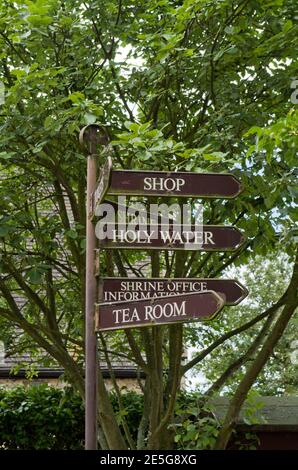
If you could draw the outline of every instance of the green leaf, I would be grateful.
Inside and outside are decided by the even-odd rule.
[[[129,121],[125,121],[124,124],[125,127],[129,130],[133,132],[136,132],[137,133],[140,127],[137,123],[134,123]]]
[[[205,160],[212,161],[219,161],[226,157],[228,153],[217,152],[213,152],[211,153],[203,153],[203,157]]]
[[[89,113],[85,113],[84,116],[84,121],[86,125],[93,124],[97,121],[97,116],[96,116],[93,114]]]
[[[72,94],[68,95],[68,99],[74,103],[79,103],[85,100],[85,95],[83,93],[76,91],[78,92],[70,93]]]
[[[15,154],[14,152],[7,152],[3,151],[5,152],[0,152],[0,159],[7,160],[11,159]]]
[[[77,239],[78,237],[78,232],[77,234],[76,230],[72,229],[68,230],[67,229],[66,234],[67,236],[72,239]]]
[[[45,128],[49,128],[53,125],[54,121],[55,120],[51,117],[53,116],[47,116],[44,122],[44,126]]]
[[[10,229],[8,225],[0,225],[0,237],[5,237],[10,231]]]
[[[53,18],[49,16],[33,15],[31,15],[27,17],[27,21],[29,22],[34,26],[46,26],[50,25],[53,21]]]
[[[285,31],[285,33],[289,31],[293,26],[293,24],[292,20],[288,19],[290,20],[288,20],[283,24],[282,29],[284,33]]]
[[[28,271],[27,274],[28,277],[30,282],[33,284],[40,284],[44,271],[42,270],[38,267],[34,267]]]

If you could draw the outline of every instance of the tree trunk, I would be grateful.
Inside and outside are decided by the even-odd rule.
[[[118,424],[115,417],[111,402],[109,398],[108,393],[105,386],[103,377],[101,371],[99,371],[98,388],[98,410],[99,422],[105,438],[109,449],[114,450],[127,450],[127,446],[122,435]]]

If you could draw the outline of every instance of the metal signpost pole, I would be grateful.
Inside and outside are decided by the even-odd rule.
[[[85,318],[85,450],[97,450],[97,394],[98,372],[97,349],[97,340],[94,323],[94,306],[97,299],[97,281],[95,276],[94,263],[96,244],[96,239],[94,227],[91,219],[92,209],[92,196],[96,185],[97,167],[97,157],[96,153],[98,144],[107,144],[105,132],[102,128],[96,125],[90,125],[83,128],[80,133],[80,141],[81,145],[87,147],[89,154],[87,160],[86,227],[86,285]]]

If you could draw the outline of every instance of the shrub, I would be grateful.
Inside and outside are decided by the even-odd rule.
[[[79,449],[83,449],[84,427],[84,410],[82,401],[79,395],[70,388],[66,388],[62,390],[50,387],[45,385],[27,387],[19,386],[12,389],[0,389],[0,446],[4,449],[24,449],[28,450],[39,449],[60,449],[64,450]]]
[[[84,407],[80,395],[69,387],[62,389],[53,388],[47,385],[33,385],[29,387],[20,386],[10,389],[0,388],[0,448],[7,449],[35,450],[39,449],[64,450],[78,450],[84,448]],[[214,417],[210,408],[200,400],[200,396],[194,393],[184,393],[180,394],[177,403],[174,424],[170,425],[175,435],[176,448],[181,449],[210,449],[213,445],[218,432],[218,423]],[[143,396],[132,391],[128,391],[121,396],[121,407],[116,395],[112,392],[110,398],[120,427],[124,418],[133,438],[137,438],[138,426],[142,415],[143,403]]]
[[[58,389],[44,385],[33,385],[29,387],[20,386],[10,389],[0,388],[0,449],[14,449],[35,450],[40,449],[63,450],[82,449],[84,445],[84,408],[80,395],[71,388]],[[133,437],[136,438],[138,425],[141,418],[143,403],[143,396],[134,392],[128,391],[122,395],[122,405],[120,410],[117,396],[112,392],[111,399],[119,424],[125,419]]]

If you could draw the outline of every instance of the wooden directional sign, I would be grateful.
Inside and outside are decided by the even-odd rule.
[[[127,194],[144,195],[167,196],[171,195],[189,197],[232,198],[238,196],[242,189],[240,182],[231,174],[202,173],[186,172],[171,172],[151,171],[129,170],[112,170],[111,184],[108,191],[111,194]]]
[[[170,278],[166,279],[158,278],[122,278],[106,278],[100,279],[99,284],[98,300],[104,302],[113,302],[142,300],[154,297],[163,297],[171,295],[180,295],[185,293],[198,292],[203,292],[211,290],[225,295],[226,305],[236,305],[242,301],[248,294],[247,289],[239,282],[233,279],[199,278]]]
[[[237,178],[231,174],[227,174],[183,172],[150,171],[138,170],[112,170],[112,159],[110,157],[104,166],[102,171],[99,177],[95,191],[93,195],[93,210],[101,202],[106,194],[115,195],[173,196],[183,197],[222,198],[233,198],[239,195],[243,189],[241,184]]]
[[[182,250],[223,251],[233,251],[237,249],[244,243],[245,239],[244,235],[234,226],[207,225],[203,226],[203,230],[196,232],[194,227],[190,227],[190,231],[183,231],[175,230],[174,226],[166,226],[154,223],[147,226],[142,225],[140,230],[123,229],[122,225],[116,224],[109,227],[108,237],[102,240],[98,240],[99,247],[106,249],[129,249],[129,248],[146,250],[147,249]],[[194,238],[192,232],[195,233]]]
[[[102,303],[96,305],[95,328],[98,331],[102,331],[167,324],[182,322],[189,322],[199,320],[209,320],[219,313],[225,302],[224,297],[213,291],[207,291],[203,293],[190,293],[159,298],[151,298],[144,300],[139,300],[132,302]]]

